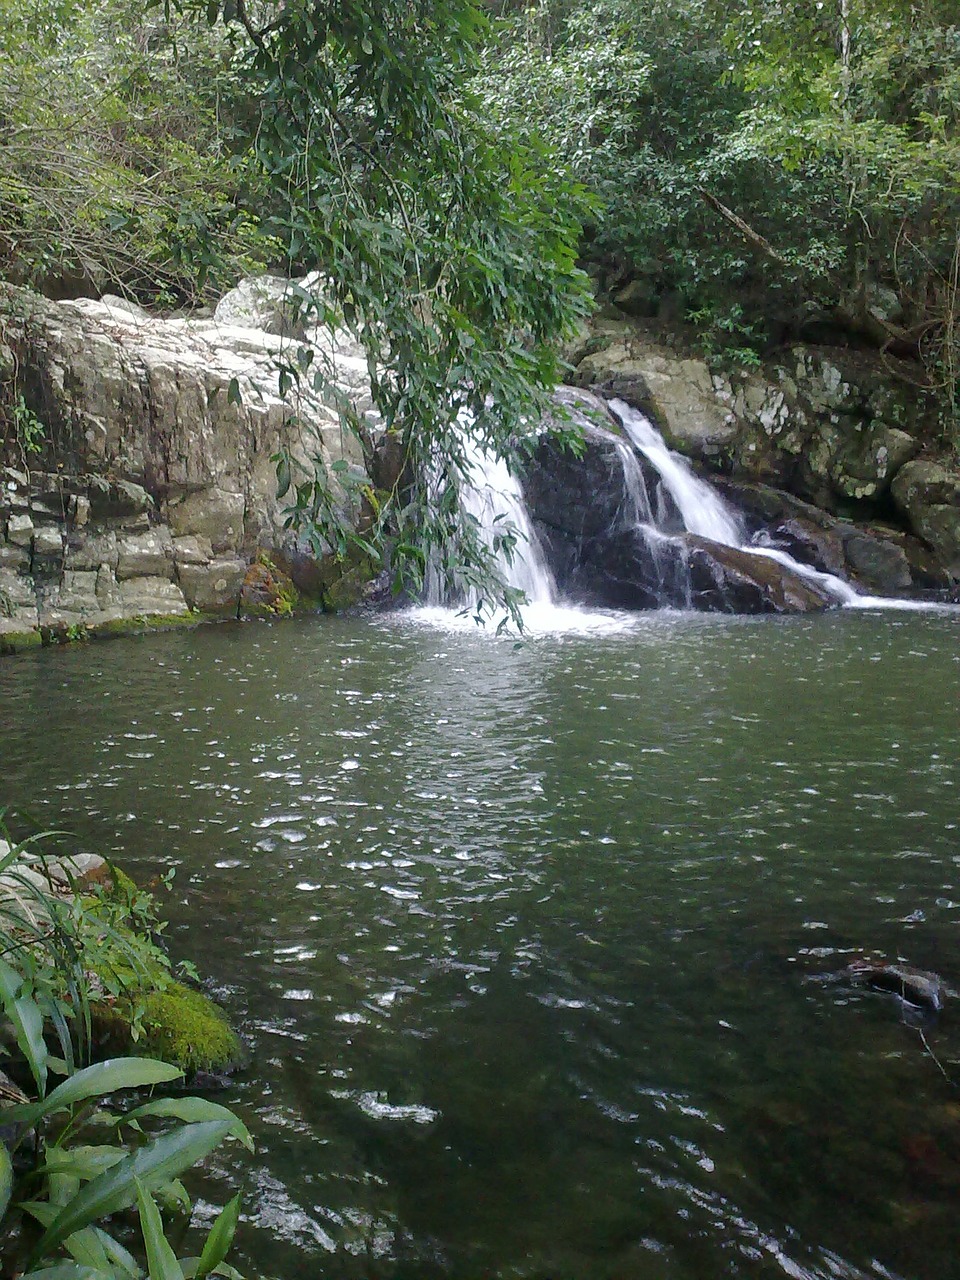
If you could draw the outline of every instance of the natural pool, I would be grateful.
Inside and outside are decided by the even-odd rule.
[[[820,980],[869,948],[936,970],[960,988],[960,615],[841,612],[782,620],[648,613],[601,634],[553,633],[515,644],[402,616],[230,626],[23,655],[0,663],[1,801],[115,856],[141,878],[177,866],[170,911],[174,951],[194,957],[251,1042],[254,1065],[224,1097],[255,1129],[257,1157],[220,1153],[203,1192],[221,1203],[237,1179],[247,1187],[238,1262],[251,1276],[581,1280],[704,1280],[732,1276],[944,1278],[960,1275],[960,1092],[939,1071],[960,1082],[960,999],[924,1035],[904,1023],[895,999]]]

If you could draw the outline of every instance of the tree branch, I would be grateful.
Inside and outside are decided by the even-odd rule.
[[[708,205],[728,222],[757,249],[781,265],[786,265],[786,261],[765,238],[752,228],[732,210],[725,205],[714,195],[701,187],[697,187],[697,191]]]

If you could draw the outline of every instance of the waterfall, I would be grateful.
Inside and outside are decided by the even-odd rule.
[[[460,492],[461,510],[475,521],[480,541],[492,554],[498,572],[507,584],[523,591],[530,606],[552,606],[556,596],[555,583],[530,520],[520,485],[503,459],[483,449],[468,437],[468,423],[464,422],[463,448],[464,464]],[[464,609],[476,610],[481,599],[475,588],[459,586],[451,593],[436,565],[428,571],[425,595],[427,604],[434,607],[452,604]],[[507,541],[514,542],[508,550]]]
[[[753,558],[773,560],[841,605],[863,608],[932,608],[936,605],[862,595],[837,576],[799,562],[785,551],[748,542],[745,521],[708,482],[697,476],[687,460],[669,449],[660,433],[646,416],[618,398],[607,403],[565,387],[557,395],[567,412],[599,441],[600,470],[581,471],[575,462],[564,481],[574,502],[574,518],[545,517],[535,502],[533,507],[564,592],[559,591],[519,483],[505,462],[470,439],[470,420],[463,419],[463,457],[460,473],[460,505],[492,556],[503,581],[524,593],[528,603],[522,614],[533,630],[621,630],[628,615],[610,610],[664,607],[726,608],[726,601],[708,602],[712,587],[702,585],[703,556],[718,555],[721,546]],[[436,564],[428,568],[425,612],[433,623],[457,610],[464,615],[478,612],[482,594],[465,578],[451,587]],[[562,594],[569,590],[574,597],[604,604],[600,610],[563,603]],[[599,423],[611,415],[623,426],[623,436]],[[557,471],[553,472],[546,496],[547,505],[556,498]]]
[[[708,483],[696,476],[686,459],[669,450],[660,433],[645,415],[622,400],[614,399],[608,403],[637,450],[651,463],[676,506],[686,531],[726,546],[776,561],[797,575],[820,586],[842,605],[866,602],[850,585],[837,576],[816,570],[797,561],[787,553],[776,549],[757,546],[746,542],[743,524],[738,515]]]
[[[740,519],[708,483],[698,478],[683,458],[669,450],[662,436],[647,417],[621,400],[615,399],[608,402],[635,447],[655,468],[678,509],[686,531],[729,546],[739,547],[742,543],[744,532]]]

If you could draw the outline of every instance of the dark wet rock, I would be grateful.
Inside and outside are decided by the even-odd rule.
[[[820,527],[807,517],[797,515],[775,522],[755,535],[755,544],[762,547],[769,547],[786,552],[799,562],[821,571],[841,575],[845,570],[844,542],[835,530]]]
[[[831,514],[770,485],[717,478],[712,482],[725,498],[745,514],[748,529],[757,545],[782,549],[802,563],[850,579],[865,593],[894,596],[920,589],[946,590],[952,577],[928,546],[919,538],[876,522],[859,523]]]
[[[909,521],[913,531],[929,545],[954,579],[960,581],[960,468],[918,458],[906,464],[897,474],[892,489],[893,499],[897,507]]]
[[[622,608],[651,608],[664,603],[682,603],[675,590],[666,600],[662,593],[664,578],[677,577],[672,568],[683,558],[683,550],[664,539],[662,549],[636,529],[637,506],[649,518],[651,504],[662,527],[681,531],[682,521],[653,466],[635,454],[601,399],[567,387],[560,392],[563,409],[582,431],[582,453],[576,454],[552,436],[544,436],[535,450],[524,476],[524,495],[541,545],[561,591],[583,603]],[[635,459],[639,488],[632,492],[626,480],[625,464]]]
[[[621,523],[627,510],[628,497],[625,490],[623,454],[630,446],[611,429],[583,421],[581,425],[584,437],[583,455],[578,457],[552,437],[546,436],[541,440],[528,466],[524,480],[524,495],[532,517],[538,524],[576,541],[588,541],[604,535]],[[656,473],[649,466],[647,473],[651,483],[657,483]]]
[[[574,599],[593,606],[633,609],[675,607],[728,612],[803,612],[822,609],[836,603],[830,593],[768,557],[685,533],[681,516],[655,467],[619,434],[603,402],[581,391],[564,388],[564,406],[581,428],[584,446],[580,455],[564,449],[553,437],[543,437],[530,462],[524,484],[525,497],[541,544],[561,592]],[[800,515],[780,528],[781,539],[815,547],[814,562],[842,563],[842,541]]]
[[[948,994],[952,994],[937,973],[920,970],[907,965],[860,959],[853,962],[844,972],[843,976],[856,983],[897,995],[907,1003],[936,1012],[940,1011]]]
[[[688,547],[692,606],[699,609],[744,613],[799,613],[819,611],[837,604],[836,598],[818,584],[802,577],[773,559],[742,549],[729,547],[694,535],[685,535],[683,540]]]
[[[885,594],[892,594],[910,590],[913,585],[913,577],[909,561],[902,547],[893,541],[864,532],[848,536],[843,543],[847,570],[853,573],[857,580],[869,588]]]
[[[687,607],[689,602],[686,548],[679,538],[646,536],[642,530],[634,527],[620,529],[602,538],[596,538],[581,545],[576,562],[562,583],[564,590],[578,601],[592,606],[631,609],[651,609],[664,606]]]

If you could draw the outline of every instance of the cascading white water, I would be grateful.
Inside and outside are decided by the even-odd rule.
[[[464,467],[459,494],[462,510],[476,521],[480,539],[492,553],[503,582],[524,592],[527,603],[520,609],[525,632],[541,634],[549,632],[592,634],[627,631],[635,624],[629,615],[606,610],[587,609],[570,603],[559,602],[556,583],[530,519],[520,483],[503,460],[486,451],[469,438],[469,415],[462,413]],[[479,594],[474,588],[451,586],[436,565],[428,566],[424,594],[425,606],[412,612],[414,619],[446,628],[472,627],[478,614]]]
[[[614,399],[608,402],[635,447],[654,466],[677,508],[687,531],[723,545],[775,560],[799,576],[817,584],[844,605],[874,603],[874,597],[863,597],[839,577],[812,568],[797,561],[787,553],[776,549],[760,547],[745,542],[745,530],[737,514],[708,483],[697,477],[686,460],[668,448],[660,433],[645,415],[622,400]]]
[[[684,457],[672,452],[649,419],[622,400],[613,399],[608,406],[620,422],[634,449],[621,439],[613,441],[621,461],[624,486],[620,520],[641,533],[650,553],[655,600],[690,606],[691,590],[685,555],[677,557],[678,535],[682,530],[737,550],[776,561],[797,575],[817,585],[840,604],[864,608],[938,608],[930,604],[861,595],[840,578],[801,563],[782,550],[747,543],[744,521],[707,482],[697,477]],[[529,516],[521,486],[504,461],[487,452],[469,439],[469,421],[464,420],[464,459],[460,495],[461,508],[475,521],[480,539],[492,553],[503,582],[524,592],[528,603],[523,612],[525,626],[536,631],[558,630],[605,631],[624,629],[623,615],[557,603],[557,588]],[[477,612],[479,593],[467,586],[451,590],[435,566],[427,574],[427,621],[449,625],[453,617]],[[637,454],[649,461],[660,482],[650,486]]]
[[[737,548],[743,543],[744,530],[738,516],[708,484],[696,476],[684,459],[669,450],[661,435],[647,417],[621,400],[613,399],[609,403],[635,447],[656,468],[677,507],[688,532]]]
[[[552,605],[556,595],[555,582],[530,521],[519,482],[511,473],[505,461],[469,442],[465,450],[469,468],[469,483],[461,489],[461,503],[465,512],[476,520],[481,541],[493,552],[499,572],[508,584],[522,590],[530,605]],[[516,540],[510,552],[499,541],[508,532],[516,535]],[[471,598],[467,603],[474,605],[477,601]]]
[[[479,539],[492,555],[496,569],[504,583],[523,591],[529,605],[552,606],[556,593],[555,583],[531,524],[520,486],[503,459],[483,449],[469,438],[470,421],[465,413],[461,415],[463,424],[463,466],[459,498],[463,513],[475,521]],[[430,565],[426,577],[425,599],[428,606],[438,608],[452,605],[461,610],[477,612],[481,602],[477,589],[447,582],[436,565]]]

